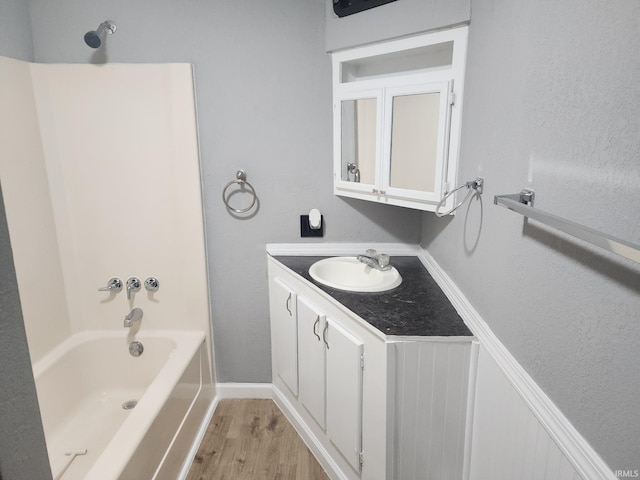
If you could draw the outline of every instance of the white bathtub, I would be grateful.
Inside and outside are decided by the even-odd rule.
[[[85,479],[89,480],[170,478],[179,470],[190,447],[189,441],[204,416],[211,397],[211,379],[204,341],[205,332],[163,331],[149,332],[132,335],[131,331],[90,331],[74,335],[57,347],[34,366],[34,374],[53,478],[66,480]],[[128,347],[132,339],[141,342],[145,349],[139,357],[131,356]],[[134,409],[126,410],[121,405],[131,400],[138,402]]]

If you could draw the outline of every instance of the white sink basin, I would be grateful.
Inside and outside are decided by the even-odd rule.
[[[356,257],[332,257],[315,262],[309,269],[309,273],[312,278],[323,285],[341,290],[357,292],[383,292],[399,286],[402,282],[402,278],[398,271],[393,267],[389,270],[383,271],[378,270],[358,261]]]

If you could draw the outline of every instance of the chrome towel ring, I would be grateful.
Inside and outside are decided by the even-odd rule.
[[[236,180],[231,181],[226,184],[222,192],[222,198],[226,208],[236,213],[243,213],[247,212],[252,209],[255,204],[257,200],[256,192],[250,183],[246,181],[246,172],[243,170],[238,170],[236,173]],[[236,209],[229,205],[229,200],[231,195],[227,196],[227,192],[228,188],[234,184],[238,184],[240,186],[240,190],[244,190],[246,186],[250,192],[252,199],[251,203],[248,207],[241,209]]]
[[[484,179],[478,176],[475,180],[467,182],[461,185],[447,193],[441,200],[436,207],[435,212],[436,216],[441,217],[451,214],[469,199],[473,193],[477,191],[479,194],[483,194]],[[466,187],[468,190],[467,194],[462,201],[461,201],[449,211],[444,213],[439,211],[449,197],[459,190]]]

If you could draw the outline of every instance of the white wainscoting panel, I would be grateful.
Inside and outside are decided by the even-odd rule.
[[[486,350],[481,346],[478,363],[477,382],[471,458],[470,480],[582,480],[582,478],[563,454],[558,446]]]
[[[516,480],[527,479],[616,480],[614,473],[503,345],[455,284],[435,261],[427,251],[423,250],[419,257],[434,279],[442,289],[482,346],[477,381],[477,392],[475,417],[472,438],[472,459],[469,480]],[[509,465],[513,465],[512,470],[522,471],[522,477],[507,471]],[[523,447],[508,443],[505,436],[514,442],[526,442]]]
[[[394,343],[394,414],[395,422],[393,432],[393,478],[399,480],[420,480],[461,479],[463,472],[467,403],[472,346],[469,336],[466,341],[422,341]]]

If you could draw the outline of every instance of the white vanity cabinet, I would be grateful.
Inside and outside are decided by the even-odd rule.
[[[467,26],[340,51],[333,54],[334,194],[424,210],[433,211],[446,192],[454,188],[456,178],[467,39]]]
[[[298,395],[298,357],[297,332],[298,328],[297,317],[297,293],[280,278],[274,278],[269,280],[270,313],[271,323],[273,362],[274,375],[277,374],[284,384],[294,395]]]
[[[364,343],[339,323],[329,318],[318,308],[303,296],[298,296],[298,304],[299,398],[299,402],[313,418],[320,428],[325,430],[330,441],[339,450],[355,471],[360,471],[360,460],[362,433],[362,390],[364,351]]]
[[[326,383],[327,387],[327,436],[350,464],[353,469],[359,472],[362,466],[362,415],[363,395],[364,343],[353,335],[347,328],[343,328],[339,323],[328,319],[327,324],[327,369]]]
[[[299,298],[298,319],[299,332],[298,339],[300,388],[299,397],[300,402],[313,418],[320,428],[325,429],[326,393],[326,338],[328,327],[326,316],[318,309],[303,298]]]
[[[321,296],[307,283],[269,257],[269,273],[273,371],[272,375],[276,401],[294,425],[304,429],[301,433],[314,452],[313,444],[348,478],[370,479],[381,478],[378,473],[386,471],[386,449],[384,439],[386,435],[386,393],[385,382],[379,380],[386,378],[386,346],[384,341],[347,317],[345,311]],[[290,360],[292,349],[291,329],[283,331],[283,319],[288,320],[290,310],[297,313],[297,371],[299,375],[298,390],[292,388]],[[296,304],[295,310],[287,301],[290,293]],[[370,458],[363,456],[365,448]]]
[[[469,428],[466,415],[473,337],[388,337],[311,283],[268,255],[271,314],[274,399],[332,478],[351,480],[425,480],[433,478],[461,480],[465,455],[465,432]],[[297,353],[295,368],[291,364],[293,352]],[[297,331],[297,345],[292,337],[292,331]],[[298,382],[291,378],[293,372],[298,372]],[[290,326],[295,316],[297,330]]]

